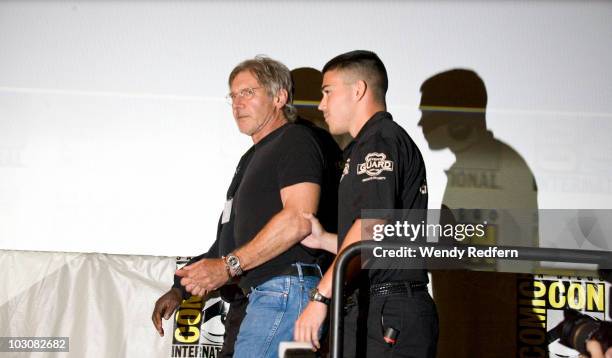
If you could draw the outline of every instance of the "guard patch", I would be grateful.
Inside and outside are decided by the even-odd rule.
[[[394,162],[390,160],[386,160],[386,154],[382,153],[373,152],[369,153],[365,156],[365,162],[357,165],[357,175],[367,174],[368,178],[363,179],[362,181],[377,180],[383,180],[387,178],[383,177],[379,177],[383,171],[393,172]]]

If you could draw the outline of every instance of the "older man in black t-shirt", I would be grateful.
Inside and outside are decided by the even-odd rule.
[[[362,231],[361,209],[426,209],[428,200],[425,166],[420,152],[406,132],[394,122],[386,109],[385,96],[387,88],[387,75],[384,65],[377,55],[368,51],[352,51],[330,60],[323,69],[322,100],[319,107],[323,112],[332,134],[349,133],[354,139],[344,151],[345,164],[339,187],[338,236],[325,232],[314,218],[310,217],[313,227],[312,233],[302,243],[311,247],[323,248],[334,253],[360,240]],[[348,307],[345,320],[344,357],[435,357],[438,326],[436,308],[427,290],[428,277],[424,269],[372,269],[360,277],[358,295]],[[330,267],[319,284],[313,298],[296,323],[294,338],[299,341],[309,341],[319,347],[318,332],[325,319],[332,290],[332,271]]]
[[[185,291],[195,295],[203,295],[234,280],[250,298],[235,346],[234,357],[278,357],[278,343],[292,339],[294,323],[308,301],[309,293],[319,282],[325,257],[322,251],[300,245],[300,241],[310,233],[311,227],[303,213],[317,213],[326,229],[335,231],[337,197],[339,150],[330,135],[314,127],[290,122],[295,118],[295,109],[291,106],[292,86],[289,70],[280,63],[265,57],[258,57],[241,63],[230,73],[229,82],[233,115],[240,131],[252,138],[254,144],[248,152],[248,163],[241,169],[241,179],[228,203],[220,225],[226,224],[223,218],[231,220],[233,243],[220,242],[225,248],[218,251],[222,258],[204,258],[176,272]]]

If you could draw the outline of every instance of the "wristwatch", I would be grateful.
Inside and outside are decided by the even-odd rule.
[[[243,274],[243,271],[240,265],[240,261],[238,257],[232,253],[231,253],[224,257],[224,260],[231,277],[239,276]]]
[[[324,296],[319,292],[318,288],[314,287],[310,292],[309,298],[311,302],[312,301],[320,302],[324,304],[329,306],[331,302],[330,298]]]

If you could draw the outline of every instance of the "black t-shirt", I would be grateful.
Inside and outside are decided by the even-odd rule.
[[[361,209],[427,209],[426,170],[420,151],[403,128],[393,121],[391,115],[386,112],[378,112],[368,120],[356,137],[344,151],[344,167],[339,187],[338,228],[338,246],[340,247],[354,221],[361,218]],[[373,269],[368,271],[370,284],[397,281],[429,282],[425,270]]]
[[[252,157],[233,201],[236,218],[233,229],[236,247],[242,246],[254,238],[273,216],[283,209],[280,193],[282,188],[304,182],[315,183],[321,185],[321,194],[317,216],[327,230],[336,231],[336,218],[337,196],[338,164],[340,157],[340,151],[327,132],[302,124],[286,124],[269,134],[254,146]],[[284,253],[261,265],[244,273],[239,284],[243,288],[254,287],[276,276],[282,271],[295,262],[325,264],[328,256],[321,251],[309,249],[297,243]]]

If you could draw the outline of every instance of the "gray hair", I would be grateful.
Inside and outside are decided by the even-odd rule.
[[[258,81],[266,90],[269,96],[275,96],[282,89],[287,90],[287,102],[283,108],[283,113],[288,121],[293,122],[297,117],[297,110],[293,104],[293,86],[290,71],[285,65],[264,55],[257,55],[256,57],[244,61],[238,64],[230,73],[228,83],[230,86],[235,77],[240,73],[244,71],[248,71],[254,75]]]

